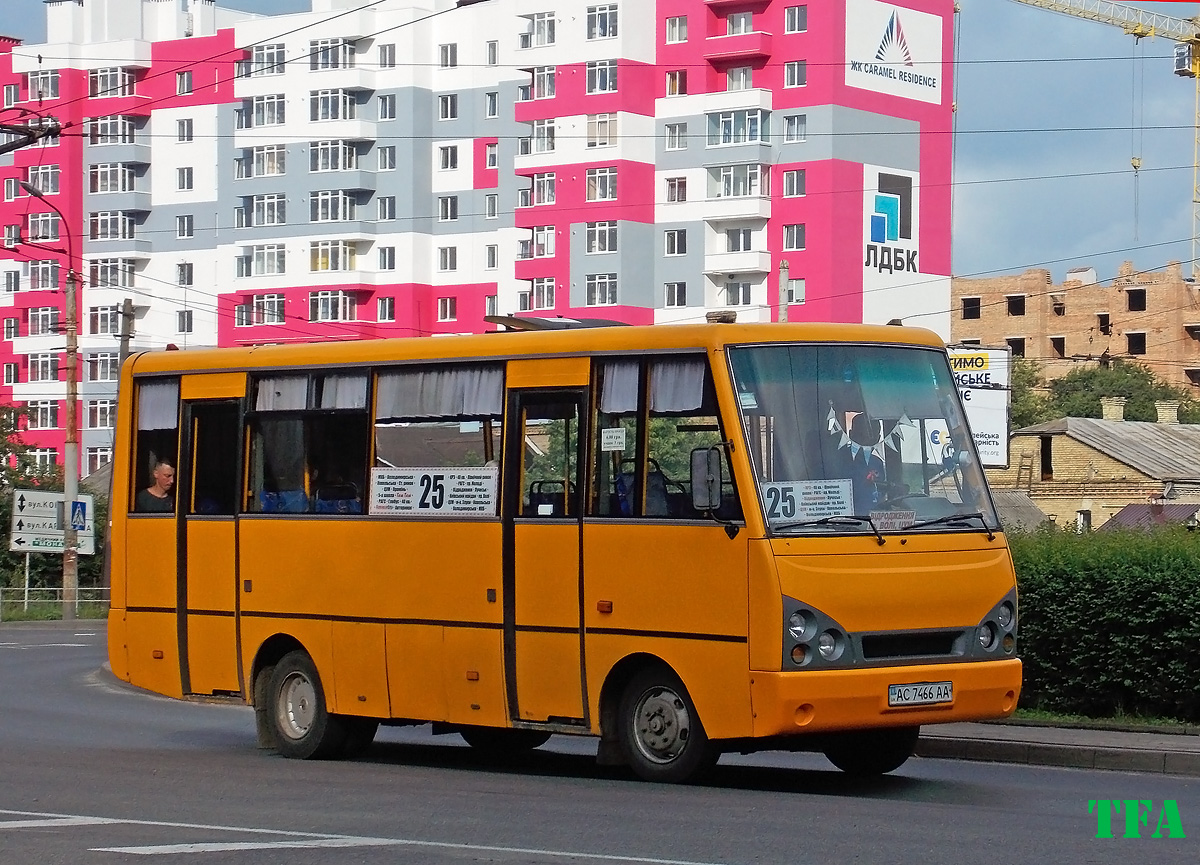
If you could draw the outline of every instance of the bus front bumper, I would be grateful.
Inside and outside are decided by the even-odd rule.
[[[992,661],[801,672],[751,672],[751,694],[754,716],[753,737],[780,736],[881,727],[910,726],[1001,718],[1015,711],[1021,687],[1022,664],[1019,659]],[[953,685],[950,701],[932,704],[895,706],[889,704],[890,686],[947,683]],[[930,693],[944,697],[944,691],[907,688],[903,695],[917,699],[928,698]]]

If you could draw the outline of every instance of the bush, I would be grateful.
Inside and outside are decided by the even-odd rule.
[[[1200,723],[1200,534],[1173,527],[1146,531],[1118,531],[1081,534],[1050,528],[1027,534],[1013,533],[1009,537],[1016,568],[1020,596],[1019,651],[1024,663],[1023,707],[1100,717],[1127,715],[1171,717]]]

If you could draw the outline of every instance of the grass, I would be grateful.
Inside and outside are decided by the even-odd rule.
[[[1018,708],[1011,717],[1015,720],[1023,720],[1050,724],[1073,725],[1102,728],[1117,725],[1124,727],[1178,727],[1191,726],[1188,722],[1180,719],[1120,714],[1105,718],[1097,718],[1073,714],[1052,712],[1040,709]]]
[[[55,621],[62,619],[62,605],[56,601],[30,601],[27,610],[22,602],[4,603],[0,609],[0,621],[6,622]],[[81,601],[77,607],[77,618],[87,620],[99,620],[107,617],[108,607],[106,603],[88,602]]]

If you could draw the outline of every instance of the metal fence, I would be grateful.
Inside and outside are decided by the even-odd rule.
[[[63,611],[62,589],[57,587],[46,588],[18,587],[10,588],[0,587],[0,621],[31,621],[61,619]],[[106,617],[109,604],[109,589],[104,587],[78,587],[74,606],[76,618],[97,619]]]

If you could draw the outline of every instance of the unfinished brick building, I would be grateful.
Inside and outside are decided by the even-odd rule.
[[[1138,361],[1172,384],[1200,388],[1200,299],[1195,282],[1184,278],[1180,264],[1172,261],[1163,272],[1135,272],[1132,262],[1124,262],[1112,284],[1100,283],[1093,268],[1073,268],[1061,284],[1055,285],[1047,269],[1030,269],[1019,275],[990,278],[953,278],[951,332],[953,342],[1011,347],[1014,354],[1039,361],[1047,378],[1057,378],[1082,365],[1096,365],[1118,357]]]

